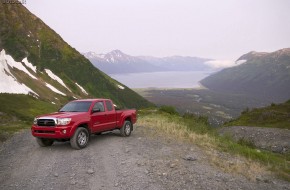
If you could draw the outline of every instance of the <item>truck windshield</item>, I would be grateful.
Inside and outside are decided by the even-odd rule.
[[[58,111],[60,112],[87,112],[89,109],[92,103],[92,101],[77,101],[75,102],[70,102],[64,106]]]

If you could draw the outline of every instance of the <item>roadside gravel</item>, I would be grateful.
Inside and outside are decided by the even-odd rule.
[[[107,190],[130,189],[134,190],[143,189],[153,190],[200,189],[277,189],[290,189],[290,183],[273,178],[269,176],[262,176],[258,179],[254,181],[250,181],[246,177],[234,174],[224,172],[215,166],[211,165],[206,155],[199,147],[165,138],[154,134],[154,129],[150,129],[143,126],[137,126],[130,137],[124,138],[119,135],[119,131],[115,131],[100,135],[91,137],[90,142],[87,148],[80,150],[72,150],[69,143],[56,143],[50,147],[39,147],[36,143],[34,137],[31,136],[30,131],[25,131],[17,134],[0,146],[0,189],[25,189],[29,190],[34,189],[78,189]]]

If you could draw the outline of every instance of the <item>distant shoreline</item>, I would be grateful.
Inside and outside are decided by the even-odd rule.
[[[132,89],[155,89],[153,88],[160,89],[208,89],[202,85],[198,82],[207,77],[211,74],[209,71],[185,71],[179,72],[181,71],[176,71],[174,72],[165,72],[143,73],[133,73],[125,75],[123,74],[114,75],[110,75],[110,78],[111,77]]]

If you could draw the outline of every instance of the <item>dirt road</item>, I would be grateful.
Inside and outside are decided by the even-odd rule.
[[[30,131],[25,131],[16,135],[11,139],[0,146],[0,189],[4,190],[9,189],[25,189],[30,190],[37,189],[78,189],[107,190],[130,189],[134,190],[143,189],[153,190],[162,189],[250,189],[290,189],[290,183],[272,178],[266,180],[260,179],[256,181],[251,181],[242,176],[223,172],[218,168],[211,165],[202,150],[194,146],[162,138],[153,138],[151,134],[155,132],[145,127],[136,127],[131,136],[127,138],[120,137],[118,131],[96,136],[92,136],[89,144],[87,148],[80,150],[72,150],[69,143],[56,143],[51,147],[39,147],[36,143],[34,137],[31,136]]]

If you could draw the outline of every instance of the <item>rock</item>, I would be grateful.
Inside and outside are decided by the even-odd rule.
[[[88,169],[87,172],[89,174],[93,174],[94,172],[94,170],[92,169]]]
[[[141,162],[139,161],[137,161],[137,166],[141,167],[139,166],[141,166]]]
[[[256,181],[259,182],[263,181],[262,177],[260,176],[256,176]]]
[[[130,149],[126,148],[125,151],[127,153],[131,152],[130,151]]]
[[[59,176],[58,173],[54,173],[54,177],[58,177]]]
[[[77,182],[75,180],[71,180],[73,181],[70,181],[71,186],[72,185],[76,185]]]
[[[283,147],[281,146],[280,146],[275,145],[271,146],[271,151],[277,153],[282,153],[283,151]]]
[[[120,185],[117,183],[114,184],[115,188],[116,187]]]
[[[173,163],[171,165],[170,163],[170,168],[173,168],[177,165]]]
[[[195,161],[198,159],[195,157],[190,155],[188,155],[182,158],[185,160],[190,161]]]

